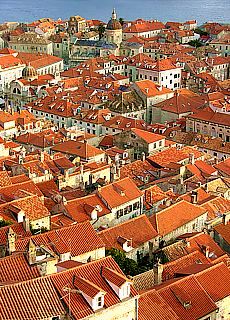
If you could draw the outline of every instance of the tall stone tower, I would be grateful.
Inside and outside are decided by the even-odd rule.
[[[113,9],[112,16],[107,25],[105,32],[105,38],[106,42],[116,44],[119,48],[122,41],[122,28],[121,24],[117,19],[117,15],[115,11],[115,9]]]

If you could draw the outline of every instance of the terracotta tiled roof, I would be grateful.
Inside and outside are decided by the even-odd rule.
[[[121,116],[117,116],[113,117],[104,123],[103,126],[120,130],[129,130],[132,128],[147,129],[147,125],[145,121],[143,120],[138,120]]]
[[[122,237],[130,241],[130,246],[133,248],[137,248],[147,242],[152,240],[157,237],[157,232],[152,226],[148,219],[145,215],[141,215],[141,216],[131,219],[118,225],[104,230],[99,233],[99,235],[105,244],[107,249],[116,248],[120,250],[123,250],[121,243],[118,240],[119,237]]]
[[[224,224],[222,223],[214,227],[214,231],[220,235],[229,246],[230,242],[230,221],[226,224]]]
[[[50,147],[63,141],[64,137],[59,135],[60,134],[54,133],[51,129],[50,131],[46,130],[45,130],[39,133],[33,134],[35,133],[28,133],[18,136],[16,140],[21,144],[32,145],[42,148],[45,148]]]
[[[123,179],[103,187],[99,190],[98,191],[98,195],[107,203],[110,208],[115,208],[120,206],[126,203],[136,199],[138,201],[141,196],[143,195],[142,191],[139,190],[133,181],[129,178],[125,178]]]
[[[74,220],[62,213],[57,213],[59,214],[53,215],[51,217],[51,229],[53,230],[69,226],[74,224],[75,222]]]
[[[76,119],[89,123],[98,124],[102,124],[106,121],[106,117],[109,116],[109,119],[111,115],[111,111],[108,109],[101,109],[99,110],[81,110],[81,114],[77,116],[76,115]]]
[[[9,122],[13,121],[11,122],[13,122],[13,126],[14,128],[15,121],[13,116],[9,113],[1,110],[0,113],[0,124],[6,123]]]
[[[96,285],[89,281],[81,277],[74,275],[73,285],[82,292],[86,294],[88,296],[92,298],[94,298],[97,294],[101,292],[105,293],[103,290]]]
[[[38,197],[33,195],[34,196],[27,196],[27,197],[11,201],[11,202],[1,204],[0,207],[0,214],[4,219],[8,220],[8,219],[14,222],[15,222],[17,215],[21,210],[24,211],[25,216],[29,218],[30,221],[32,221],[46,217],[50,216],[50,214],[46,207],[44,206],[42,202]]]
[[[120,273],[115,270],[112,269],[105,266],[102,266],[101,271],[101,275],[102,277],[110,282],[120,288],[125,282],[130,282],[124,275]]]
[[[112,135],[105,135],[102,139],[99,145],[101,147],[113,147],[114,145],[114,136]]]
[[[204,109],[193,114],[188,116],[189,120],[190,119],[205,121],[211,123],[229,126],[230,120],[230,115],[218,112],[213,111],[210,107],[208,107]]]
[[[58,294],[50,278],[46,277],[41,277],[39,278],[22,282],[17,284],[0,287],[0,297],[1,303],[0,314],[0,318],[8,320],[9,319],[19,320],[24,319],[44,319],[52,317],[59,315],[65,315],[66,313],[62,303]],[[7,297],[11,297],[10,299]]]
[[[56,266],[64,269],[69,269],[74,268],[83,264],[84,263],[73,260],[65,260],[67,261],[60,262],[56,264]]]
[[[135,86],[136,86],[140,89],[142,93],[148,97],[156,96],[159,95],[163,95],[167,94],[172,93],[172,90],[168,89],[169,88],[161,87],[161,86],[157,84],[152,81],[148,80],[140,80],[142,81],[137,81],[135,82]]]
[[[152,143],[162,140],[165,140],[165,136],[160,135],[155,133],[150,132],[136,128],[132,128],[131,131],[138,137],[142,139],[147,143],[149,144]]]
[[[167,303],[154,289],[142,294],[141,295],[138,301],[138,319],[141,320],[178,320],[180,319],[168,303]]]
[[[171,307],[180,319],[187,320],[196,320],[209,315],[209,313],[214,312],[218,308],[216,305],[206,292],[201,286],[193,275],[184,278],[173,283],[165,286],[157,291],[161,296]]]
[[[18,253],[20,254],[14,254],[1,259],[0,260],[0,283],[4,284],[5,283],[19,282],[39,277],[41,275],[40,274],[36,266],[31,267],[28,263],[24,254]]]
[[[53,64],[58,62],[62,61],[62,59],[58,57],[51,55],[45,54],[33,53],[19,52],[17,56],[18,59],[24,64],[29,65],[29,64],[36,69],[42,68]]]
[[[18,56],[16,57],[15,57],[12,55],[3,55],[5,56],[0,56],[0,65],[2,69],[5,69],[14,67],[18,66],[18,67],[22,66],[23,68],[23,64],[24,64]]]
[[[230,200],[222,197],[216,197],[214,198],[209,200],[202,204],[202,207],[208,212],[208,216],[209,220],[216,219],[214,218],[219,218],[224,214],[228,214],[230,211]]]
[[[81,222],[89,220],[91,220],[91,214],[95,209],[97,212],[97,216],[100,217],[106,215],[110,213],[110,211],[103,202],[98,195],[94,194],[81,198],[75,199],[68,201],[67,205],[65,206],[67,210],[68,213],[74,221]]]
[[[7,171],[0,171],[0,188],[3,187],[8,186],[12,184],[12,182],[9,175]]]
[[[35,195],[39,197],[42,197],[42,194],[39,189],[33,181],[29,180],[24,182],[20,182],[14,181],[19,179],[13,179],[12,185],[7,186],[0,188],[0,193],[2,200],[9,202],[18,198],[18,192],[20,191],[24,191],[24,197],[28,196],[29,195]],[[13,178],[15,177],[11,177],[11,179]]]
[[[106,257],[106,258],[91,262],[78,267],[51,276],[53,283],[59,292],[63,297],[63,288],[67,286],[73,289],[72,283],[75,275],[85,279],[105,292],[106,292],[104,299],[104,308],[108,308],[113,306],[120,302],[119,298],[116,294],[114,290],[110,287],[106,280],[103,276],[104,271],[107,269],[107,271],[111,269],[111,273],[117,278],[122,279],[126,279],[123,273],[119,267],[114,260],[110,257]],[[93,314],[93,311],[88,304],[81,294],[77,293],[71,293],[71,313],[75,319],[82,319],[89,316]],[[131,297],[136,296],[137,292],[131,287]],[[68,306],[68,296],[65,296],[63,299]],[[106,276],[108,276],[108,272],[106,272]],[[103,268],[105,270],[102,272]]]
[[[169,200],[167,199],[173,198],[174,194],[171,192],[164,192],[161,188],[156,185],[152,185],[154,186],[151,186],[146,189],[145,190],[145,195],[144,202],[146,209],[148,209],[152,208],[152,205],[164,200]]]
[[[223,263],[221,263],[213,266],[201,272],[196,275],[195,276],[196,279],[212,299],[215,303],[225,298],[230,296],[230,271],[227,266]]]
[[[227,158],[227,159],[215,165],[215,168],[217,168],[217,170],[223,173],[228,176],[230,176],[230,158]]]
[[[153,226],[161,236],[165,236],[178,228],[196,219],[200,216],[205,214],[206,210],[201,207],[182,200],[182,201],[176,203],[165,209],[153,215],[149,219]]]
[[[189,157],[190,154],[194,154],[195,158],[196,159],[201,157],[203,153],[199,151],[195,148],[191,147],[186,146],[188,147],[183,147],[182,149],[178,149],[174,147],[172,147],[166,150],[164,150],[147,158],[147,160],[151,162],[151,163],[155,163],[161,166],[166,166],[171,163],[179,163],[186,160],[188,161]]]
[[[169,263],[164,264],[164,267],[162,276],[162,280],[164,281],[175,278],[176,274],[180,274],[181,270],[193,266],[197,264],[201,264],[206,266],[206,268],[210,263],[209,259],[205,257],[202,253],[198,251],[194,251],[173,261],[167,262]]]
[[[104,247],[103,243],[89,222],[81,223],[55,230],[51,231],[42,234],[31,236],[33,237],[23,239],[16,242],[16,250],[25,250],[26,247],[31,239],[37,246],[43,245],[47,247],[57,254],[61,254],[70,252],[73,257]]]
[[[182,90],[178,90],[174,95],[173,97],[157,104],[156,107],[160,108],[163,111],[165,111],[178,114],[184,114],[198,111],[200,108],[204,106],[205,102],[203,98],[198,95],[192,94],[192,95]]]
[[[143,21],[138,21],[138,23],[133,24],[129,27],[126,28],[122,31],[125,33],[138,33],[147,32],[153,30],[161,30],[165,28],[164,24],[161,22],[147,21],[141,20]]]
[[[197,195],[197,204],[201,204],[206,202],[212,199],[213,199],[214,196],[209,193],[201,187],[196,189],[195,190],[194,188],[193,193],[195,192]],[[182,199],[188,201],[188,202],[192,202],[192,191],[189,191],[191,192],[182,195],[177,199]]]
[[[147,161],[137,160],[129,164],[127,164],[121,167],[121,169],[120,174],[121,178],[129,177],[130,178],[134,181],[137,186],[143,185],[147,182],[146,181],[150,182],[156,179],[154,175],[154,172],[158,171]]]
[[[104,154],[104,151],[101,150],[95,147],[90,145],[86,142],[81,142],[70,140],[59,144],[53,147],[52,148],[53,151],[60,152],[71,155],[78,156],[83,159],[87,160],[89,158],[94,157],[97,155]]]
[[[23,227],[23,223],[14,223],[16,224],[11,224],[11,225],[0,228],[0,245],[6,245],[7,243],[7,236],[10,228],[15,234],[17,239],[23,238],[25,237],[29,237],[32,235],[30,231],[25,231]]]

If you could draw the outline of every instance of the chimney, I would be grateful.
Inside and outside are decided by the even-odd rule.
[[[29,232],[30,230],[30,223],[29,219],[25,216],[23,216],[23,227],[26,232]]]
[[[35,263],[36,261],[36,246],[31,239],[29,242],[27,256],[28,261],[29,265],[31,265]]]
[[[43,162],[44,162],[44,153],[45,152],[41,151],[40,156],[40,161]]]
[[[191,202],[192,204],[196,204],[198,200],[198,192],[193,190],[191,194]]]
[[[223,214],[222,219],[222,221],[223,225],[227,225],[229,221],[228,215],[227,214]]]
[[[14,231],[10,228],[9,229],[7,236],[7,247],[9,255],[10,255],[15,251],[15,247],[16,235]]]
[[[158,285],[162,283],[162,275],[164,267],[163,266],[158,260],[156,263],[156,264],[153,265],[154,279],[154,284]]]
[[[209,246],[205,246],[205,257],[208,258],[209,258],[210,251],[210,247]]]
[[[68,181],[69,177],[69,175],[68,168],[65,172],[65,180]]]
[[[142,152],[141,155],[141,160],[144,162],[146,158],[145,152]]]
[[[189,156],[189,163],[193,165],[194,165],[195,161],[195,158],[194,153],[190,153]]]

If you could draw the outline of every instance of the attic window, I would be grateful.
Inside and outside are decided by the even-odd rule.
[[[98,299],[98,307],[102,307],[102,296],[99,296]]]

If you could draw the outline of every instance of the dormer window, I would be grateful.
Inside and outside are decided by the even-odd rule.
[[[77,288],[84,298],[94,311],[101,309],[104,305],[104,296],[106,292],[96,285],[90,281],[81,277],[77,276],[74,276],[73,282],[75,287]]]
[[[121,300],[125,299],[129,297],[130,297],[130,282],[126,277],[112,269],[106,267],[102,267],[101,273],[103,278],[105,279],[112,289],[116,294],[119,298]]]

